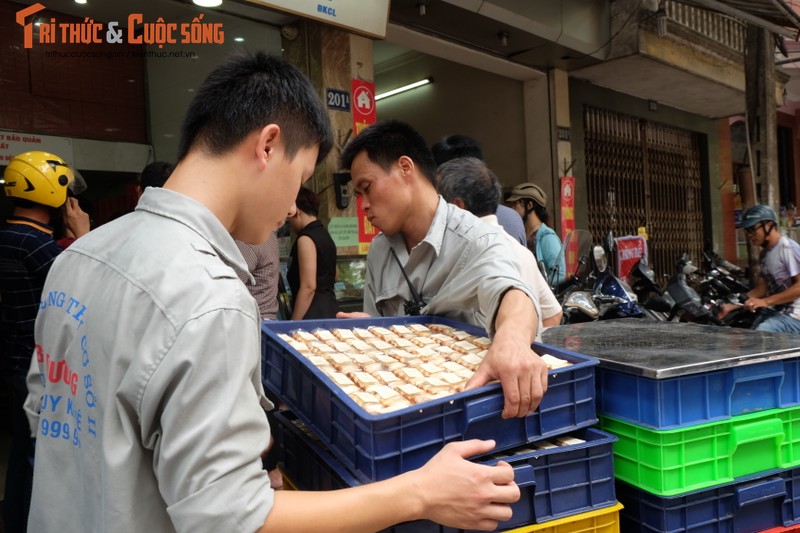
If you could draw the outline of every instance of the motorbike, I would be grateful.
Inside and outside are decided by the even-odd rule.
[[[659,321],[667,321],[669,318],[675,303],[671,296],[666,291],[661,288],[656,280],[655,273],[644,258],[635,263],[630,272],[628,277],[632,290],[636,295],[646,317],[652,319]]]
[[[727,302],[741,306],[747,299],[748,284],[741,269],[719,257],[705,252],[705,259],[706,269],[704,273],[704,279],[700,280],[699,291],[701,297],[717,316]],[[728,313],[722,320],[724,325],[741,328],[751,328],[757,315],[753,313],[746,312],[742,307]]]
[[[704,251],[704,271],[706,275],[715,280],[715,284],[722,292],[737,293],[746,293],[749,289],[749,281],[741,268],[729,262],[712,251]]]
[[[678,319],[682,321],[704,323],[712,323],[722,325],[722,321],[718,319],[712,310],[712,306],[706,303],[694,287],[688,281],[697,277],[698,268],[692,262],[688,254],[684,253],[676,263],[676,270],[667,286],[667,292],[675,303],[670,314],[669,320]]]
[[[595,283],[595,291],[599,298],[604,299],[606,303],[610,303],[601,318],[643,317],[644,313],[638,302],[637,296],[629,285],[620,278],[613,274],[607,260],[608,254],[607,250],[601,246],[595,246],[593,252],[595,263],[598,273]]]
[[[615,318],[645,316],[637,301],[636,296],[628,285],[612,273],[608,263],[608,253],[604,246],[594,245],[591,233],[586,230],[574,230],[565,238],[562,250],[568,266],[568,275],[566,281],[554,289],[557,299],[562,303],[563,315],[562,323],[573,323]]]
[[[740,292],[746,292],[749,288],[749,280],[744,270],[740,267],[728,261],[712,250],[706,250],[703,252],[705,265],[704,265],[706,272],[717,271],[725,278],[725,282],[729,284],[734,288],[738,287]]]
[[[756,315],[738,309],[731,312],[722,319],[717,316],[725,303],[742,304],[746,298],[746,286],[732,277],[725,268],[713,266],[708,271],[702,271],[694,265],[687,254],[683,254],[676,263],[676,271],[666,290],[676,302],[669,319],[677,318],[682,321],[687,321],[733,327],[750,328]],[[706,255],[706,265],[716,265],[708,260]]]
[[[566,280],[556,287],[552,281],[552,277],[548,276],[543,262],[539,262],[545,278],[549,280],[555,296],[561,304],[563,313],[562,322],[566,324],[596,320],[599,315],[599,309],[594,300],[590,286],[589,278],[593,270],[591,254],[593,239],[591,233],[585,230],[574,230],[567,235],[562,244],[562,254],[565,258],[566,268]]]

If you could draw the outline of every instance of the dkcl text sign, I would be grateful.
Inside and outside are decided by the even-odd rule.
[[[308,18],[339,26],[370,37],[385,38],[389,9],[389,0],[249,0],[250,2],[266,6],[274,9],[299,15]]]
[[[120,27],[120,21],[111,21],[106,24],[87,18],[80,22],[59,22],[55,17],[36,19],[35,14],[45,9],[44,5],[38,3],[16,12],[16,23],[24,27],[24,48],[32,48],[34,43],[34,24],[37,24],[38,44],[121,44],[119,43],[157,45],[160,49],[166,44],[224,44],[224,33],[221,23],[211,23],[203,21],[204,13],[187,23],[169,22],[160,17],[154,21],[145,21],[142,14],[134,13],[130,14],[125,22],[127,27]]]

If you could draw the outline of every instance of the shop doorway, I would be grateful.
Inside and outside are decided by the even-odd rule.
[[[651,266],[660,278],[671,275],[676,261],[682,253],[688,253],[696,265],[701,261],[704,247],[704,221],[703,178],[707,173],[703,161],[705,137],[695,132],[596,107],[584,106],[584,128],[589,229],[597,241],[610,230],[615,236],[636,235],[640,227],[646,228]]]

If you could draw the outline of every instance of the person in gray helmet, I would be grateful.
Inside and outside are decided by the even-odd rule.
[[[563,244],[553,229],[548,226],[549,214],[546,207],[547,203],[547,195],[541,187],[533,183],[525,182],[514,187],[510,194],[505,198],[505,202],[520,215],[524,223],[528,240],[528,246],[539,262],[544,262],[548,280],[551,286],[556,286],[565,281],[566,277],[565,259],[561,249]]]
[[[759,312],[759,316],[753,324],[753,328],[760,331],[792,333],[800,333],[800,244],[781,234],[778,228],[778,219],[774,210],[767,205],[755,205],[744,212],[740,226],[753,244],[761,247],[760,261],[761,269],[755,287],[747,293],[748,298],[743,305],[744,309],[751,312]],[[735,304],[725,304],[719,316],[721,318],[740,306]]]

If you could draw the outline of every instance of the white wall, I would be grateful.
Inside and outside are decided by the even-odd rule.
[[[409,123],[423,135],[429,146],[445,135],[456,134],[470,135],[482,143],[485,162],[498,176],[505,187],[525,181],[527,176],[523,98],[523,82],[511,79],[442,59],[422,54],[412,54],[391,69],[383,71],[376,65],[376,93],[380,93],[429,76],[434,78],[434,83],[377,102],[377,115],[379,120],[394,119]]]
[[[263,50],[281,54],[281,41],[279,29],[270,25],[257,23],[244,19],[215,14],[214,22],[223,22],[226,42],[222,45],[213,44],[197,45],[171,45],[169,51],[185,53],[187,57],[170,58],[147,57],[147,91],[149,111],[149,129],[154,152],[154,159],[175,162],[183,118],[196,89],[214,69],[234,50],[243,48],[249,51]],[[235,42],[236,37],[244,38],[243,42]],[[156,53],[160,51],[155,47],[148,48]]]

